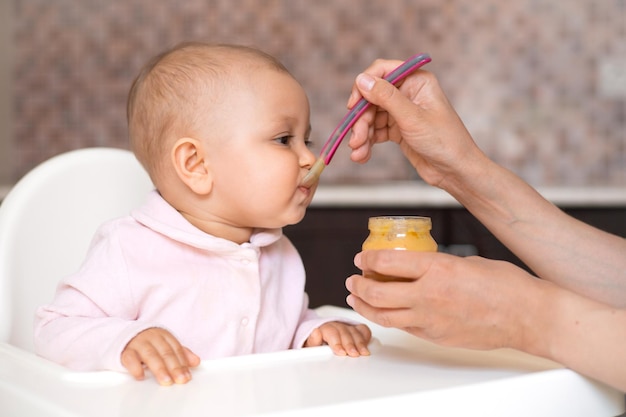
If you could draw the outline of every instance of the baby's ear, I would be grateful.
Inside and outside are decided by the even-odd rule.
[[[172,159],[177,174],[181,181],[191,190],[195,193],[201,195],[206,195],[210,193],[213,185],[213,178],[206,155],[205,148],[200,140],[192,138],[180,138],[175,144],[172,150]]]

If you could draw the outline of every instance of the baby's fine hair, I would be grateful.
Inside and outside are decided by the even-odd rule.
[[[289,73],[282,63],[272,56],[255,48],[239,45],[184,42],[154,57],[143,67],[130,88],[127,104],[127,117],[130,145],[137,158],[148,172],[156,186],[170,144],[169,140],[177,135],[193,134],[197,115],[198,101],[207,94],[215,98],[212,102],[216,102],[221,94],[227,93],[232,82],[237,82],[234,77],[242,72],[266,66],[281,72]]]

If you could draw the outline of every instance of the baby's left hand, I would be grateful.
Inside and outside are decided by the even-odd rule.
[[[308,347],[320,346],[325,343],[330,346],[335,355],[356,357],[361,356],[370,356],[367,346],[371,338],[371,332],[367,325],[361,324],[355,326],[340,322],[328,322],[315,329],[310,335],[303,346]]]

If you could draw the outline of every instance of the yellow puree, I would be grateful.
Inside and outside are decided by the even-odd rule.
[[[362,243],[362,250],[375,250],[386,249],[437,252],[437,244],[430,234],[431,226],[431,218],[423,217],[374,217],[369,219],[369,225],[370,233],[367,239]],[[381,281],[410,281],[405,278],[384,276],[371,271],[364,271],[364,276]]]

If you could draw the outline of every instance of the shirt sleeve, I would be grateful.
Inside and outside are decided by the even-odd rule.
[[[39,355],[75,370],[126,370],[121,363],[121,353],[129,341],[140,332],[155,325],[136,321],[137,309],[130,290],[123,254],[114,232],[115,224],[107,224],[97,232],[84,263],[78,272],[66,278],[59,285],[54,299],[50,304],[38,307],[35,317],[34,338],[35,350]]]

